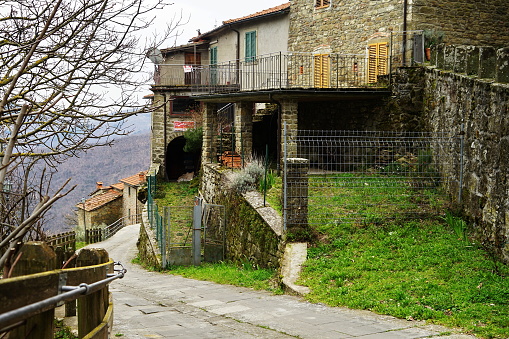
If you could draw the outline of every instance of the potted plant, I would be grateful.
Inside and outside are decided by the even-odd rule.
[[[441,43],[442,43],[444,37],[444,33],[441,31],[433,29],[429,30],[425,30],[423,31],[424,43],[425,54],[426,56],[426,60],[430,61],[431,48]]]

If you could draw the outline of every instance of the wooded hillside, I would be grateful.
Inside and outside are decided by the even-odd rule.
[[[72,215],[76,204],[93,192],[96,186],[96,182],[100,181],[107,185],[117,183],[121,179],[148,169],[150,165],[150,134],[146,133],[119,138],[112,147],[105,146],[92,149],[78,157],[73,157],[58,167],[58,172],[53,174],[52,187],[57,188],[69,178],[72,178],[71,185],[78,185],[70,194],[58,201],[46,215],[44,229],[50,234],[72,229],[66,220],[65,215]]]

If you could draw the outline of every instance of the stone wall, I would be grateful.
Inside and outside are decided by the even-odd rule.
[[[367,41],[375,41],[381,38],[387,41],[391,30],[396,31],[402,30],[402,15],[403,11],[402,0],[382,0],[378,1],[362,0],[332,0],[330,8],[314,9],[314,1],[308,0],[292,0],[290,14],[289,51],[314,52],[324,48],[330,48],[330,53],[364,53],[367,46]]]
[[[95,210],[86,213],[89,218],[87,221],[87,228],[101,226],[106,226],[111,224],[116,221],[122,217],[122,212],[123,204],[121,198],[117,198],[111,202],[106,204]]]
[[[227,170],[221,171],[219,166],[214,164],[203,164],[202,188],[201,192],[206,202],[211,203],[225,205],[226,209],[227,228],[226,241],[226,259],[241,263],[247,261],[252,264],[260,267],[278,269],[281,257],[284,251],[284,246],[281,217],[270,207],[263,207],[263,198],[255,192],[251,192],[241,195],[227,189]]]
[[[193,116],[172,115],[170,112],[169,101],[171,96],[178,95],[186,95],[186,93],[168,90],[166,92],[161,89],[153,88],[154,94],[153,107],[157,107],[152,113],[152,118],[151,155],[151,164],[157,164],[161,167],[158,173],[159,177],[164,177],[166,173],[166,148],[171,141],[178,137],[183,136],[184,132],[182,131],[175,131],[174,126],[174,121],[194,121]]]
[[[162,267],[159,248],[157,244],[156,238],[154,233],[150,226],[146,209],[142,212],[142,222],[141,222],[139,235],[137,243],[138,252],[141,262],[149,266],[158,268]]]
[[[290,15],[289,50],[305,52],[344,53],[364,54],[369,42],[390,42],[390,32],[403,32],[404,18],[404,0],[331,0],[331,7],[322,9],[314,9],[314,0],[292,0]],[[506,45],[509,41],[509,11],[506,0],[475,1],[469,0],[408,0],[407,14],[407,30],[413,30],[436,29],[445,32],[444,41],[448,43],[478,45]],[[400,35],[396,34],[395,38],[400,39]]]
[[[472,220],[483,241],[498,252],[509,262],[509,192],[508,188],[509,180],[509,114],[509,86],[460,74],[429,68],[424,75],[426,80],[424,110],[424,119],[430,131],[449,131],[453,134],[459,134],[463,123],[465,128],[464,141],[464,179],[462,197],[464,211]]]
[[[437,29],[444,32],[444,40],[450,44],[458,44],[481,45],[501,46],[509,44],[509,9],[507,0],[473,1],[472,0],[414,0],[411,8],[412,16],[412,22],[408,29]]]

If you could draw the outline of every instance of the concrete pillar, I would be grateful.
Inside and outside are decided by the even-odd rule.
[[[465,71],[467,75],[472,76],[478,76],[479,72],[479,47],[473,46],[467,46],[466,49],[467,56],[466,59],[466,67]]]
[[[309,160],[302,158],[287,158],[287,170],[286,175],[287,193],[286,202],[287,211],[286,218],[287,236],[289,241],[307,241],[311,240],[311,234],[308,222],[308,184]]]
[[[497,50],[496,55],[497,56],[496,71],[495,81],[499,83],[509,83],[509,49],[508,47]]]
[[[491,79],[495,79],[496,59],[497,59],[496,54],[496,50],[492,47],[481,47],[479,53],[479,78]]]
[[[203,140],[202,159],[202,163],[206,163],[217,162],[217,137],[217,119],[215,109],[215,104],[209,103],[204,103],[203,120]]]
[[[252,131],[253,125],[252,121],[253,115],[253,103],[247,102],[241,102],[235,104],[234,122],[235,128],[235,151],[239,154],[244,158],[252,154],[252,147],[253,143],[252,136],[253,135]]]
[[[286,149],[287,152],[286,157],[289,158],[293,158],[297,157],[297,146],[296,141],[298,129],[298,102],[291,100],[281,100],[281,166],[282,166],[284,157],[285,147],[285,140],[284,127],[286,122],[286,138],[287,142]]]

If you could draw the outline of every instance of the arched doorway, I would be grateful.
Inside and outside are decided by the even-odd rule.
[[[191,172],[197,173],[197,158],[196,154],[192,153],[185,152],[183,149],[186,143],[184,136],[179,136],[172,140],[168,145],[166,151],[166,157],[165,161],[166,165],[166,173],[168,180],[176,180],[184,174]]]

